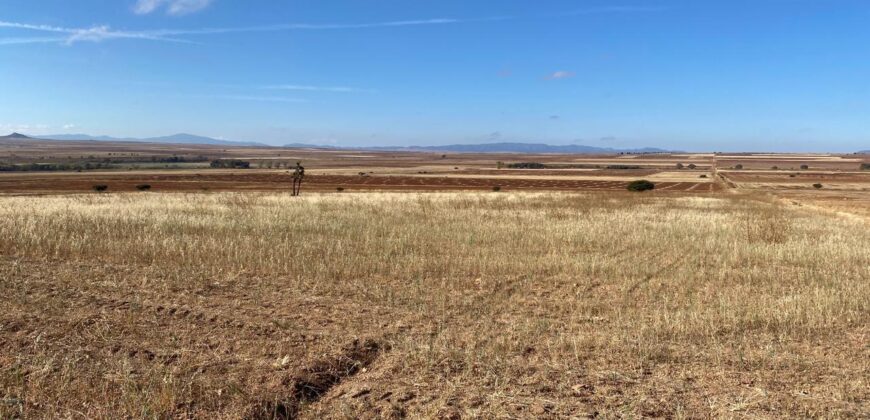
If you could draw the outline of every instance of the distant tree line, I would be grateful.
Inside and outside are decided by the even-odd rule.
[[[85,163],[77,163],[73,164],[67,163],[41,163],[19,164],[0,164],[0,172],[25,172],[48,171],[78,171],[85,170],[106,169],[111,168],[111,164],[99,162],[91,163],[90,161]]]
[[[222,159],[211,161],[210,166],[212,168],[242,169],[246,169],[250,168],[251,162],[234,159]]]
[[[602,166],[600,165],[576,164],[553,164],[549,165],[536,162],[521,162],[517,163],[510,163],[506,165],[507,168],[514,169],[588,169],[593,168],[598,169],[605,168],[603,169],[619,170],[642,169],[642,166],[632,165],[620,165],[622,164]],[[497,162],[498,166],[500,167],[504,165],[502,162]]]

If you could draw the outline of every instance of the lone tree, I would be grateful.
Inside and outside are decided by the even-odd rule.
[[[299,196],[301,192],[301,187],[305,174],[305,170],[301,163],[302,162],[297,162],[293,174],[293,179],[292,196]]]

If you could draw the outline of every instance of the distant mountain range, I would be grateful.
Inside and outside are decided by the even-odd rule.
[[[266,147],[267,145],[255,142],[235,141],[222,140],[189,134],[180,133],[168,136],[145,138],[119,138],[107,136],[93,136],[85,134],[66,134],[44,135],[37,137],[40,139],[66,141],[104,141],[135,142],[162,143],[175,144],[194,144],[215,145],[238,146],[259,146]]]
[[[673,151],[656,148],[619,149],[605,148],[581,145],[553,145],[533,143],[511,143],[504,142],[500,143],[470,144],[458,144],[438,146],[381,147],[364,147],[342,148],[295,143],[286,145],[283,147],[302,148],[347,149],[385,151],[419,151],[442,152],[473,153],[542,153],[565,154],[583,154],[638,153],[665,153]]]

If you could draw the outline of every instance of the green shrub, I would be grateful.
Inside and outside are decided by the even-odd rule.
[[[151,185],[147,184],[139,184],[141,185],[137,185],[135,188],[140,191],[147,191],[151,189]]]
[[[870,163],[862,163],[860,167],[861,170],[870,170]]]
[[[338,192],[343,192],[344,190],[344,188],[342,187],[337,187],[336,190]]]
[[[803,170],[808,170],[809,168],[809,166],[807,165],[800,165],[800,169]]]
[[[91,187],[93,188],[92,189],[97,192],[103,192],[109,189],[107,185],[95,185]]]
[[[492,191],[497,192],[501,191],[501,187],[499,186],[493,186],[492,189]]]
[[[630,191],[642,192],[643,191],[652,190],[655,188],[655,184],[649,181],[645,180],[632,181],[632,182],[628,184],[627,189]]]
[[[819,189],[823,188],[823,185],[819,183],[815,183],[814,185],[813,183],[813,187],[817,189]]]
[[[689,164],[687,167],[690,169],[695,169],[698,167],[694,164]]]
[[[738,164],[734,166],[734,169],[741,170],[743,169],[743,165],[742,164]]]
[[[705,174],[703,174],[698,177],[702,178],[706,178],[709,177]]]

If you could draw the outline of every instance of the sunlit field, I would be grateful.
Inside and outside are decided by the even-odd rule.
[[[310,194],[296,198],[280,193],[161,194],[142,193],[0,198],[0,418],[187,418],[397,418],[732,417],[870,417],[870,232],[867,221],[744,193],[689,197],[618,193],[465,193],[420,193]]]

